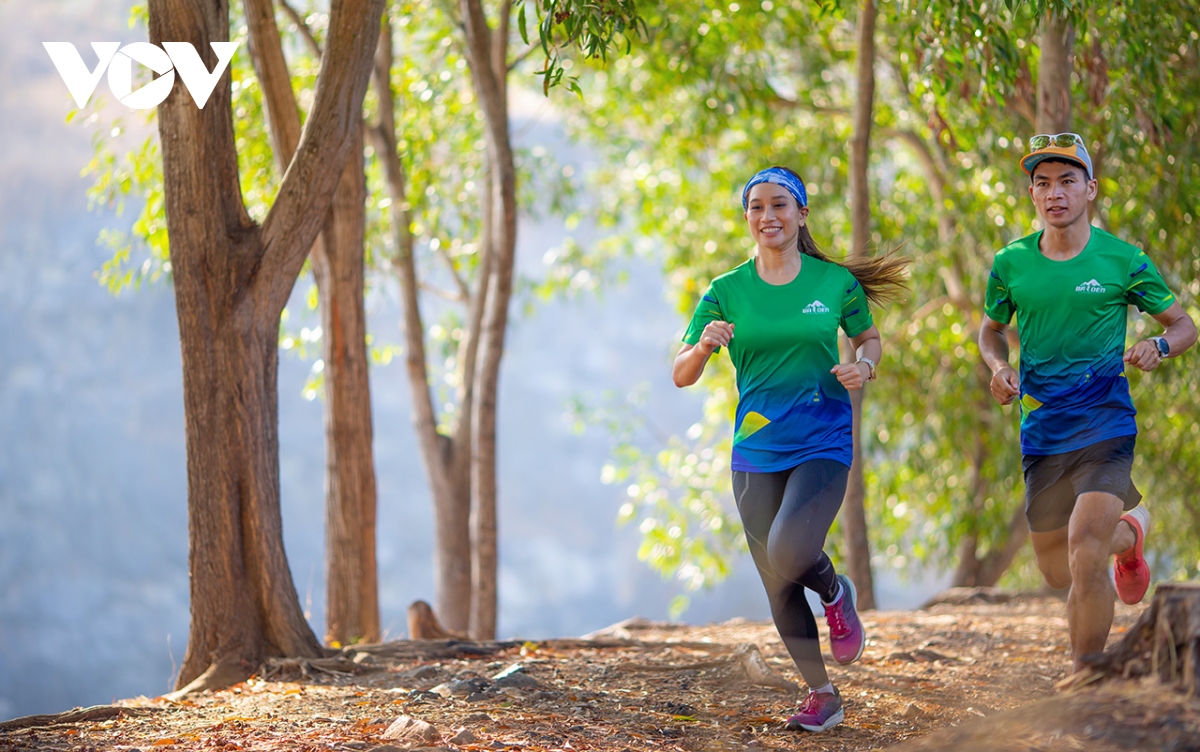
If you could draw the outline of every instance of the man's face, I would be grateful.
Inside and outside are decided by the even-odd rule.
[[[1087,179],[1085,171],[1081,166],[1059,162],[1041,162],[1034,169],[1029,190],[1039,216],[1044,226],[1062,229],[1081,221],[1088,222],[1087,209],[1088,203],[1096,198],[1097,181]]]

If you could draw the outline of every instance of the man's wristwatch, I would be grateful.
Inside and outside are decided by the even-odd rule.
[[[868,374],[867,381],[874,381],[876,378],[876,363],[867,357],[860,357],[857,362],[867,364],[868,368]]]
[[[1169,356],[1170,352],[1170,344],[1164,337],[1160,336],[1152,337],[1152,341],[1155,343],[1158,352],[1161,358],[1165,358]]]

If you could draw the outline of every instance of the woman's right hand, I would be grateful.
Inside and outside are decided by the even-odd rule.
[[[698,344],[707,354],[711,354],[719,347],[727,347],[734,335],[734,324],[722,321],[713,321],[707,325],[703,331]]]

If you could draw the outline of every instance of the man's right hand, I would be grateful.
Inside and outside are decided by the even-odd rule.
[[[734,334],[734,324],[723,321],[714,321],[705,326],[698,344],[707,354],[711,354],[717,347],[727,347]]]
[[[1016,371],[1010,366],[1005,365],[994,373],[990,386],[991,392],[995,399],[1002,405],[1010,405],[1019,393],[1019,377]]]

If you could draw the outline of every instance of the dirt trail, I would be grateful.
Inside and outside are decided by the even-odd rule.
[[[369,750],[388,744],[394,748],[437,747],[451,750],[533,752],[618,752],[771,749],[868,750],[884,748],[949,727],[975,728],[979,720],[1056,694],[1054,686],[1069,670],[1063,601],[1051,598],[1026,597],[999,604],[940,606],[916,612],[872,612],[865,616],[869,642],[861,662],[847,667],[831,666],[830,673],[846,701],[846,723],[821,735],[787,731],[780,722],[797,707],[795,691],[753,684],[740,669],[738,646],[756,644],[767,665],[791,682],[799,680],[771,624],[739,621],[698,627],[637,622],[606,632],[604,641],[569,640],[484,645],[479,649],[446,643],[394,643],[316,663],[281,662],[237,687],[176,702],[147,697],[117,703],[122,712],[98,711],[94,719],[22,728],[0,724],[0,749],[125,750]],[[402,715],[432,724],[423,737],[388,739],[387,728]],[[1141,609],[1118,605],[1113,640],[1130,627]],[[1195,698],[1181,701],[1185,719],[1200,716]],[[500,681],[494,678],[515,663],[521,668]],[[963,738],[948,749],[975,748]],[[1005,735],[992,728],[989,738]]]

